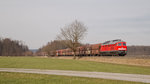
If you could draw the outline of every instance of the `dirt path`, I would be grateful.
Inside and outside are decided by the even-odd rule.
[[[58,75],[72,76],[83,77],[98,78],[108,79],[117,80],[121,80],[130,81],[139,82],[150,83],[150,75],[145,75],[133,74],[129,74],[113,73],[99,72],[95,72],[79,71],[74,71],[58,70],[48,70],[32,69],[25,69],[9,68],[0,68],[0,72],[15,72],[28,73],[32,73],[43,74]]]

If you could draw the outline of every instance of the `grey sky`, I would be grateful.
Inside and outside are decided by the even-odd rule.
[[[76,19],[84,23],[88,28],[88,33],[84,40],[83,39],[83,43],[90,43],[92,44],[97,43],[101,43],[107,40],[117,39],[119,38],[127,42],[128,45],[150,45],[150,0],[0,0],[0,37],[7,37],[18,40],[21,40],[25,42],[25,44],[29,46],[29,48],[37,48],[41,47],[47,43],[48,42],[55,39],[56,35],[59,34],[61,28],[68,24],[69,24]]]

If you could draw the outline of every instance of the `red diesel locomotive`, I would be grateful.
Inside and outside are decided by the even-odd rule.
[[[107,41],[102,44],[101,43],[100,53],[103,55],[116,55],[123,56],[127,54],[127,49],[126,42],[123,41],[119,39],[120,40],[115,40]]]
[[[83,46],[77,47],[77,51],[74,53],[78,56],[98,56],[105,55],[103,56],[108,55],[121,56],[125,56],[127,53],[127,49],[126,42],[123,41],[119,39],[115,40],[107,41],[106,42],[98,44],[89,45],[85,45]],[[57,50],[55,55],[58,56],[73,56],[74,54],[71,49],[68,48],[66,49]]]

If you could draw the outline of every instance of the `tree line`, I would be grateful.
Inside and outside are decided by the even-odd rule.
[[[127,49],[127,54],[130,55],[150,55],[150,46],[128,46]]]
[[[49,42],[44,46],[40,48],[39,49],[36,54],[37,55],[42,56],[40,55],[44,55],[51,56],[51,54],[55,54],[55,52],[52,52],[60,49],[65,49],[68,47],[62,43],[64,43],[64,41],[63,40],[59,41],[60,40],[55,40],[50,42]]]
[[[9,38],[3,38],[5,39],[0,38],[0,56],[23,56],[28,54],[29,52],[29,50],[27,46],[25,45],[20,41],[16,40],[12,40]]]

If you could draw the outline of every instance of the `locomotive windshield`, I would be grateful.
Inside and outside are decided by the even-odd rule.
[[[120,43],[118,43],[118,46],[122,46],[122,44]]]
[[[126,43],[123,43],[123,46],[126,46]]]

